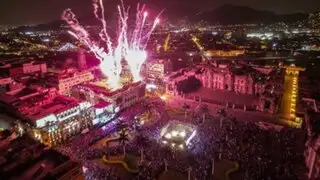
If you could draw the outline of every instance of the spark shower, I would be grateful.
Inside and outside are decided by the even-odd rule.
[[[122,67],[121,63],[122,59],[126,60],[130,71],[133,77],[133,81],[136,82],[141,80],[140,74],[140,70],[147,57],[147,53],[145,49],[148,41],[152,33],[159,22],[159,16],[161,13],[155,18],[152,24],[148,29],[145,27],[148,13],[145,9],[145,5],[141,6],[138,4],[136,9],[135,26],[132,30],[128,29],[129,7],[125,7],[122,1],[117,7],[119,18],[118,36],[115,42],[112,41],[107,30],[107,23],[105,19],[105,11],[103,3],[103,0],[92,0],[93,10],[95,17],[101,22],[102,28],[98,36],[106,43],[106,47],[102,47],[91,40],[88,32],[82,27],[71,9],[67,9],[63,12],[62,17],[72,29],[67,32],[86,45],[100,61],[100,69],[108,79],[107,81],[109,88],[115,90],[121,88],[120,79],[120,74],[122,70]]]

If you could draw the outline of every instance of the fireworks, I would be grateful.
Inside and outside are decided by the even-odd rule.
[[[71,9],[66,9],[62,15],[62,19],[66,21],[73,31],[68,31],[72,36],[81,41],[87,46],[100,61],[100,69],[108,78],[107,82],[110,89],[116,89],[121,88],[120,79],[120,74],[122,70],[121,63],[122,59],[126,60],[130,71],[133,77],[133,81],[136,82],[141,80],[140,74],[140,70],[147,57],[147,53],[145,50],[148,41],[155,28],[160,21],[158,17],[156,17],[150,29],[147,32],[145,25],[148,14],[145,10],[145,6],[140,7],[138,3],[136,16],[135,27],[132,31],[128,31],[129,7],[125,8],[123,2],[117,7],[119,16],[119,23],[118,36],[115,43],[112,42],[107,30],[107,24],[105,18],[105,12],[103,2],[102,0],[92,0],[94,16],[102,23],[102,29],[98,36],[106,43],[106,47],[101,47],[91,40],[89,34],[79,23]]]

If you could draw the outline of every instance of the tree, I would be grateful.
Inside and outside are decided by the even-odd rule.
[[[202,113],[203,123],[205,121],[206,117],[206,116],[209,112],[209,108],[207,104],[201,104],[200,106],[200,110],[199,108],[201,115]]]
[[[139,131],[140,131],[141,121],[141,119],[140,118],[136,118],[134,117],[132,121],[132,126],[135,132],[136,130],[136,132]]]
[[[116,126],[116,129],[119,134],[119,136],[118,140],[119,144],[123,145],[123,146],[125,145],[128,140],[129,142],[128,133],[128,125],[123,122],[124,121],[119,121]]]
[[[144,136],[141,134],[139,134],[137,135],[135,140],[136,140],[137,145],[144,147],[148,145],[149,144],[149,140]]]
[[[177,83],[177,90],[180,94],[184,94],[196,91],[201,87],[201,83],[199,79],[198,80],[195,76],[191,76],[186,79],[178,82]]]
[[[9,138],[7,137],[11,136],[12,132],[10,130],[6,129],[2,131],[0,131],[0,138]]]
[[[184,103],[182,107],[183,111],[184,109],[185,115],[185,121],[187,117],[187,110],[191,108],[190,107],[188,104]]]
[[[225,109],[221,109],[218,111],[218,115],[220,116],[220,129],[222,126],[222,122],[223,118],[227,117],[227,113],[226,113]]]
[[[121,145],[125,145],[129,140],[128,136],[128,132],[127,129],[124,129],[120,131],[119,135],[119,139],[118,140]]]
[[[123,122],[125,121],[119,121],[116,126],[116,128],[117,132],[121,132],[123,129],[127,129],[128,127],[128,125]]]

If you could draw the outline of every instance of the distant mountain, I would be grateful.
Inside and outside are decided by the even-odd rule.
[[[212,24],[234,24],[257,23],[263,23],[268,24],[277,22],[281,21],[288,22],[294,22],[302,20],[307,20],[309,15],[302,13],[279,15],[269,11],[256,10],[245,6],[225,5],[210,11],[201,12],[195,8],[190,7],[182,5],[178,7],[170,7],[166,8],[164,12],[161,16],[161,19],[167,19],[171,21],[186,19],[193,23],[195,23],[203,20],[208,22]],[[28,26],[24,26],[17,28],[17,31],[38,30],[52,30],[59,29],[65,22],[61,20],[57,20],[47,24],[42,24],[32,27]],[[85,15],[80,17],[79,18],[79,22],[84,25],[99,25],[100,23],[94,16],[91,11]],[[108,24],[111,24],[111,28],[117,26],[117,12],[111,11],[107,11],[106,18]],[[158,7],[151,7],[155,12],[159,12],[162,10]],[[131,11],[130,18],[135,17],[135,12]]]
[[[26,31],[40,31],[57,30],[61,29],[62,26],[67,26],[67,23],[63,20],[56,20],[45,24],[41,24],[34,26],[21,26],[15,29],[17,32]],[[79,17],[78,18],[79,23],[82,25],[100,25],[101,23],[96,19],[92,13],[93,12],[90,12],[83,16]],[[113,27],[117,22],[116,14],[112,12],[105,15],[106,21],[107,19],[108,24],[112,24]]]
[[[21,26],[15,29],[15,31],[19,32],[36,31],[41,31],[56,30],[60,29],[60,28],[64,23],[65,25],[65,22],[60,20],[58,20],[45,24],[41,24],[34,26]]]
[[[209,22],[212,23],[229,24],[233,24],[256,23],[267,23],[265,24],[271,23],[280,22],[278,21],[292,22],[305,19],[308,18],[308,14],[299,13],[282,15],[278,15],[270,11],[268,11],[256,10],[249,7],[244,6],[224,5],[220,7],[211,11],[204,12],[200,13],[196,16],[193,17],[193,20],[196,21],[204,20]]]

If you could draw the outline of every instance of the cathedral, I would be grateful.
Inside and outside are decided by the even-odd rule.
[[[257,103],[255,104],[256,110],[266,112],[273,114],[277,112],[278,109],[277,104],[281,98],[281,94],[283,87],[283,77],[277,68],[256,66],[251,66],[243,64],[236,64],[232,63],[224,64],[218,64],[215,62],[208,62],[199,65],[195,68],[189,69],[184,69],[168,76],[167,83],[167,92],[168,92],[174,95],[182,95],[175,90],[180,89],[176,87],[179,83],[179,81],[185,80],[188,76],[193,76],[200,80],[202,87],[210,89],[233,92],[237,94],[241,94],[253,96],[257,99]]]

